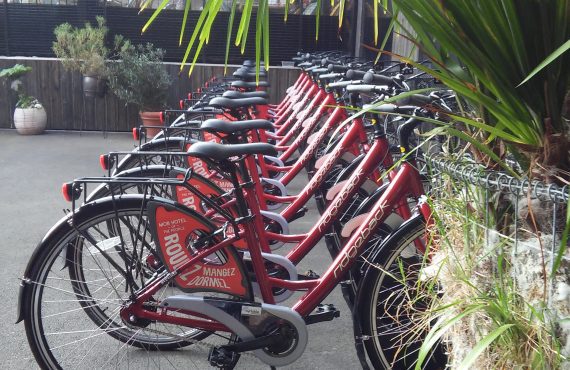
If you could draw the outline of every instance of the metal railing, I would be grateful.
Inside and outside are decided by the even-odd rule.
[[[513,208],[514,208],[513,231],[511,235],[500,235],[513,243],[513,258],[518,257],[520,238],[519,233],[521,226],[518,218],[519,210],[519,201],[524,198],[531,199],[537,199],[552,207],[551,213],[552,220],[550,233],[552,234],[550,245],[533,246],[532,248],[548,254],[550,261],[550,273],[554,270],[555,256],[559,253],[560,243],[560,235],[565,225],[565,218],[560,216],[569,204],[570,192],[570,185],[560,186],[554,183],[547,184],[537,180],[530,180],[525,177],[517,178],[506,173],[487,169],[481,165],[465,159],[448,158],[441,155],[432,155],[425,158],[428,165],[433,174],[432,179],[441,178],[440,174],[447,174],[454,180],[477,187],[484,190],[484,201],[486,205],[493,194],[500,193],[514,197]],[[549,279],[548,290],[546,299],[550,307],[554,291],[553,279]],[[481,225],[488,234],[490,230],[488,211],[486,208],[484,225]],[[570,261],[570,257],[562,256],[563,260]],[[544,235],[534,235],[538,238],[542,238]]]

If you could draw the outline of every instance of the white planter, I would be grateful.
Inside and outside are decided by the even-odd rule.
[[[43,133],[46,127],[47,123],[47,117],[44,107],[38,108],[16,108],[14,114],[14,123],[18,133],[24,135],[32,135],[39,134]]]

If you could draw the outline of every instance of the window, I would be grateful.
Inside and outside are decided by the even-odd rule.
[[[289,1],[289,14],[316,15],[317,0],[270,0],[269,1],[270,12],[283,14],[287,1]],[[139,8],[144,4],[146,0],[99,0],[99,4],[103,6],[116,7]],[[176,10],[183,10],[185,6],[186,1],[191,1],[190,10],[202,10],[204,3],[208,0],[170,0],[165,9]],[[332,6],[329,0],[321,0],[321,6],[322,10],[320,15],[327,16],[337,16],[340,8],[340,0],[335,0]],[[220,10],[223,12],[227,12],[231,11],[233,0],[224,0]],[[72,2],[76,4],[78,0],[10,0],[8,1],[29,1],[33,2],[37,1]],[[161,4],[162,0],[153,0],[147,7],[154,10]],[[345,12],[352,2],[351,0],[345,0]],[[237,0],[238,4],[237,11],[241,9],[243,0]],[[257,6],[259,0],[254,0],[254,6]]]
[[[100,0],[99,3],[105,6],[121,7],[134,8],[140,8],[147,0]],[[193,10],[198,10],[202,8],[203,2],[202,0],[170,0],[164,9],[177,10],[183,10],[185,5],[185,1],[192,1],[191,8]],[[155,9],[161,4],[162,0],[153,0],[147,7],[151,9]]]
[[[12,4],[20,4],[41,5],[77,5],[77,0],[8,0],[7,3]]]

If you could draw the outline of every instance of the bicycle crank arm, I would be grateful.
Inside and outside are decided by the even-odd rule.
[[[242,342],[220,347],[220,351],[211,353],[211,359],[213,363],[224,363],[231,360],[223,356],[232,356],[237,352],[250,351],[263,362],[271,366],[285,366],[294,362],[304,353],[308,339],[308,334],[306,324],[302,317],[295,311],[287,307],[269,304],[260,304],[253,302],[240,302],[215,298],[184,295],[177,295],[164,298],[159,307],[163,309],[189,313],[191,315],[195,313],[203,317],[209,318],[223,325],[240,338]],[[279,340],[274,339],[274,332],[276,336]],[[269,351],[262,350],[269,347]]]

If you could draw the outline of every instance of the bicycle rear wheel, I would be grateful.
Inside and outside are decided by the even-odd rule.
[[[195,359],[197,349],[181,351],[186,347],[206,337],[211,333],[182,326],[149,321],[139,323],[134,327],[126,324],[120,317],[120,310],[129,300],[134,291],[144,286],[155,273],[164,268],[161,263],[156,263],[158,257],[154,240],[150,234],[144,198],[137,196],[128,196],[116,199],[112,202],[103,200],[86,205],[87,212],[78,212],[72,228],[66,220],[58,225],[53,233],[40,245],[29,264],[21,303],[24,308],[24,320],[29,343],[39,365],[43,368],[55,369],[100,368],[192,368],[203,368],[207,366],[206,352]],[[149,307],[164,297],[183,293],[173,283],[159,290],[148,303]],[[202,229],[195,232],[209,232],[212,226],[205,222]]]

